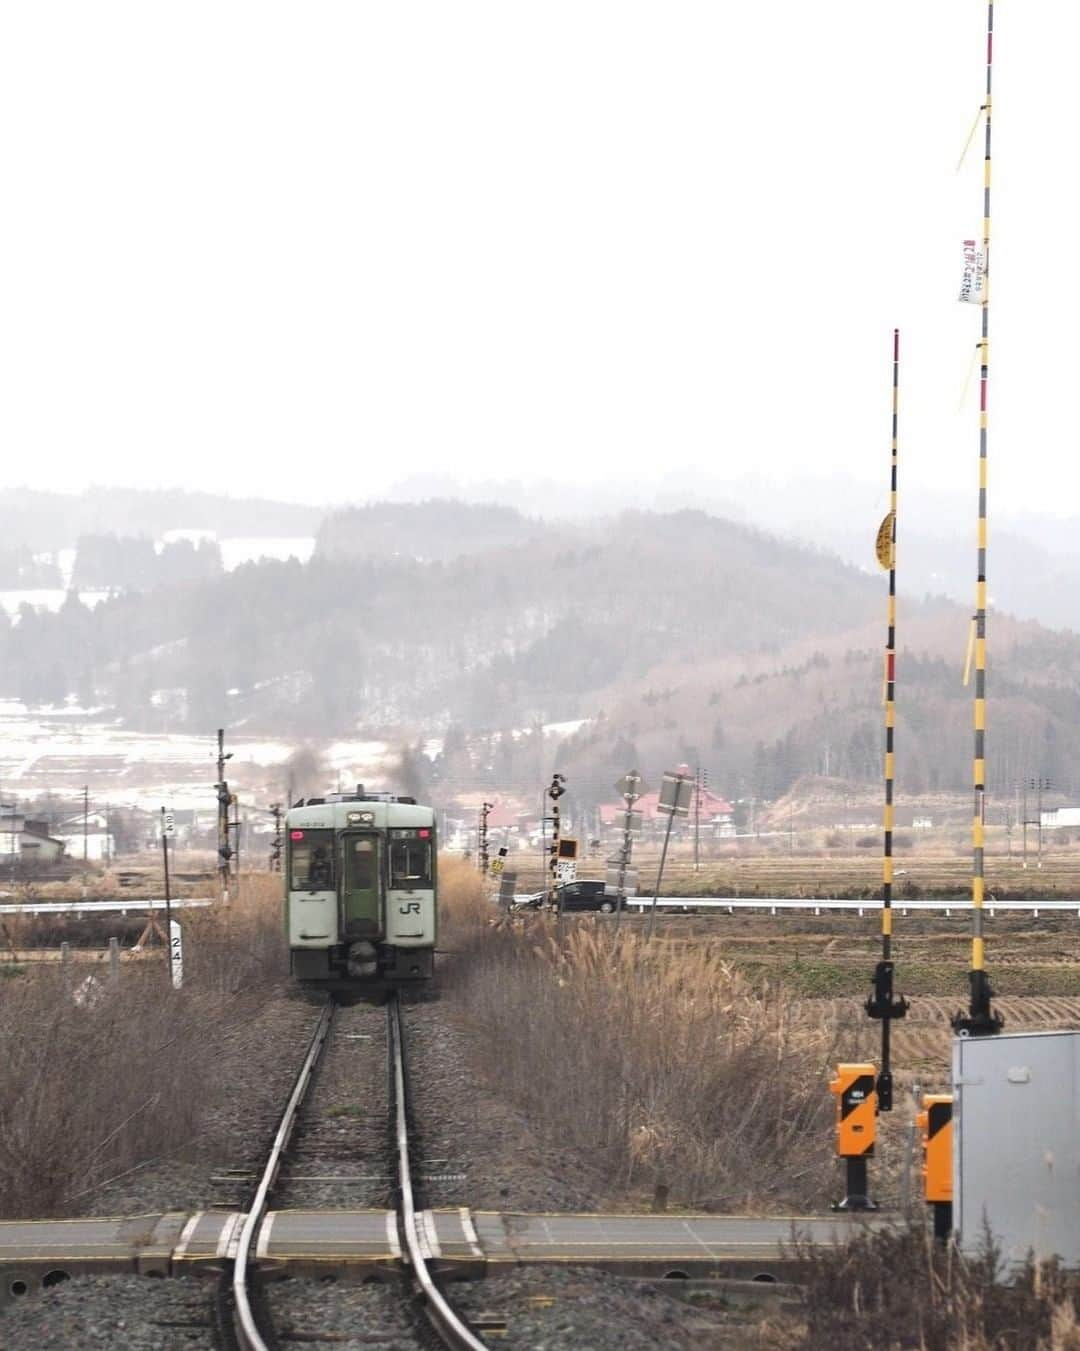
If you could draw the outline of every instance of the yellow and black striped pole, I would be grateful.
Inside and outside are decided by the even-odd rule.
[[[985,783],[986,779],[985,725],[986,721],[987,489],[991,195],[993,0],[989,0],[987,11],[985,121],[982,253],[983,280],[981,299],[979,430],[979,468],[976,606],[974,618],[974,749],[973,780],[974,794],[972,831],[973,849],[972,901],[973,913],[969,1011],[957,1014],[952,1021],[953,1029],[960,1037],[996,1034],[1004,1024],[1001,1015],[991,1010],[993,994],[985,967],[984,922]]]
[[[892,959],[892,908],[895,746],[896,573],[898,477],[899,329],[893,331],[890,508],[878,531],[876,550],[879,563],[889,572],[885,661],[885,725],[882,910],[881,914],[882,954],[873,977],[874,992],[864,1005],[870,1018],[881,1020],[881,1065],[877,1080],[878,1111],[892,1110],[891,1021],[905,1016],[908,1006],[905,1000],[894,996],[894,965]]]

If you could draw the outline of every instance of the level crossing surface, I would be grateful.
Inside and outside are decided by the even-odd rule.
[[[433,1261],[448,1272],[476,1276],[512,1265],[545,1263],[594,1265],[629,1274],[743,1276],[777,1280],[793,1262],[795,1240],[816,1247],[837,1245],[868,1225],[876,1228],[893,1222],[879,1215],[777,1216],[768,1217],[685,1214],[555,1214],[480,1212],[463,1207],[423,1211],[420,1228]],[[0,1302],[71,1275],[116,1271],[160,1276],[179,1275],[234,1257],[244,1217],[242,1212],[200,1211],[125,1217],[0,1222]],[[394,1211],[379,1210],[282,1210],[269,1212],[258,1237],[257,1263],[284,1273],[314,1273],[355,1269],[360,1275],[394,1267],[402,1257]]]

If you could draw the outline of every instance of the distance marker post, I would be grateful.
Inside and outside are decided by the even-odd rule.
[[[165,908],[166,954],[167,958],[166,967],[169,980],[173,981],[172,948],[172,915],[168,844],[175,831],[175,816],[163,806],[161,810],[161,833],[163,856],[163,873]]]

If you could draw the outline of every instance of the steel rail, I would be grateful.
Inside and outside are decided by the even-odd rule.
[[[309,1047],[284,1111],[269,1154],[267,1163],[240,1232],[234,1267],[232,1286],[235,1305],[234,1328],[241,1351],[270,1351],[261,1335],[253,1312],[249,1295],[249,1262],[255,1237],[261,1227],[267,1207],[269,1195],[275,1181],[299,1111],[327,1038],[336,1006],[332,1000],[328,1000],[314,1031]]]
[[[426,1254],[419,1235],[409,1156],[408,1125],[408,1108],[404,1062],[404,1041],[399,998],[393,994],[387,1004],[389,1041],[394,1091],[395,1133],[400,1197],[399,1222],[410,1266],[423,1299],[424,1312],[443,1343],[454,1351],[487,1351],[487,1344],[478,1338],[456,1312],[440,1291],[428,1267]]]

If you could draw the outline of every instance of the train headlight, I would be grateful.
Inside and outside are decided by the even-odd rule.
[[[351,811],[347,813],[347,823],[354,825],[374,825],[374,813],[370,811]]]

